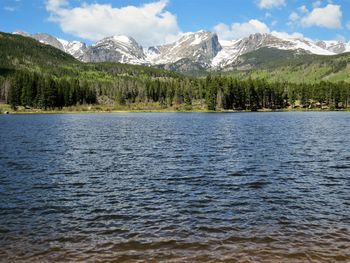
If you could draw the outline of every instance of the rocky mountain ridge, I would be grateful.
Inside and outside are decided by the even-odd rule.
[[[139,45],[133,37],[123,36],[115,36],[107,37],[90,46],[78,41],[68,41],[56,38],[44,33],[30,35],[30,34],[22,32],[16,32],[13,34],[20,34],[24,36],[31,37],[41,42],[55,47],[71,55],[80,61],[89,62],[116,62],[140,65],[158,66],[163,68],[182,71],[191,70],[198,68],[210,70],[221,70],[237,64],[242,55],[264,48],[271,48],[282,50],[292,51],[297,55],[307,54],[328,55],[333,55],[350,52],[350,43],[345,43],[341,41],[315,41],[274,34],[263,34],[257,33],[241,39],[229,41],[219,41],[218,37],[215,33],[204,31],[199,31],[192,33],[185,33],[176,41],[172,43],[164,45],[146,48],[146,49]]]

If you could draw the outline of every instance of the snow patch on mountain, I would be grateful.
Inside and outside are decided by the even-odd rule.
[[[272,34],[263,34],[257,33],[241,39],[232,41],[220,41],[221,45],[223,48],[216,57],[212,60],[212,68],[221,68],[231,64],[235,62],[238,57],[245,54],[259,49],[263,47],[267,47],[274,48],[282,50],[296,50],[294,51],[302,50],[312,54],[323,55],[335,55],[336,53],[329,50],[323,48],[308,40],[304,39],[293,38],[283,37]]]
[[[11,34],[24,36],[26,37],[28,37],[32,36],[28,33],[23,31],[16,31]]]
[[[333,53],[338,54],[350,51],[350,42],[346,43],[342,41],[339,41],[329,40],[327,41],[317,41],[315,44],[320,47]]]
[[[67,42],[64,46],[66,54],[67,53],[78,59],[83,61],[84,56],[88,49],[87,45],[85,43],[77,41],[70,41],[72,42]]]
[[[143,49],[133,38],[125,36],[112,36],[103,39],[99,41],[94,45],[90,46],[84,54],[83,61],[92,62],[100,62],[111,61],[123,63],[136,64],[147,64],[145,53],[144,55]]]
[[[346,43],[345,51],[343,52],[350,52],[350,42],[348,43]]]
[[[151,47],[147,57],[148,61],[152,64],[165,64],[174,63],[180,60],[185,59],[189,59],[201,65],[206,67],[210,65],[212,60],[218,53],[222,49],[218,39],[217,35],[211,32],[200,31],[192,33],[186,33],[179,39],[174,43],[161,46],[157,47]]]
[[[238,44],[241,40],[236,40],[232,41],[220,41],[220,43],[222,47],[222,50],[213,58],[211,66],[214,68],[219,68],[219,67],[233,63],[238,57],[241,53],[242,55],[244,53],[240,51],[240,46],[239,48]]]

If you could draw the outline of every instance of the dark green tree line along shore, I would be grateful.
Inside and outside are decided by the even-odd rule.
[[[203,101],[208,110],[243,110],[282,109],[293,106],[312,108],[325,107],[332,109],[350,108],[350,84],[343,82],[336,83],[324,82],[315,84],[271,83],[264,80],[253,79],[241,80],[232,77],[210,76],[203,78],[180,77],[176,78],[160,77],[156,78],[132,77],[121,77],[108,81],[77,78],[57,77],[25,71],[18,71],[14,74],[0,77],[0,100],[4,101],[13,107],[24,106],[45,109],[55,109],[74,105],[97,104],[100,97],[106,97],[110,103],[124,105],[140,102],[144,103],[153,102],[158,103],[165,108],[180,104],[191,106],[194,101]]]

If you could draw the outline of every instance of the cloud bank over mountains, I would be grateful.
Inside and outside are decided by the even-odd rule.
[[[111,4],[87,4],[85,3],[78,7],[70,7],[68,0],[48,0],[45,7],[50,14],[50,21],[58,23],[61,28],[64,32],[90,40],[95,41],[107,36],[116,35],[130,35],[143,45],[148,46],[164,43],[172,41],[179,36],[181,32],[177,22],[177,16],[165,10],[169,1],[162,0],[138,6],[128,6],[120,8],[113,7]]]
[[[115,7],[111,4],[85,3],[84,2],[77,6],[72,6],[70,0],[46,0],[45,4],[46,8],[50,15],[49,20],[50,21],[58,24],[63,32],[91,41],[96,41],[108,36],[117,35],[125,35],[132,36],[137,42],[146,47],[159,45],[172,42],[182,36],[183,32],[180,28],[176,14],[169,12],[167,8],[170,0],[158,0],[137,6],[132,5],[121,7]],[[216,32],[221,40],[229,40],[238,39],[256,33],[273,33],[283,35],[303,37],[303,34],[295,32],[295,28],[303,28],[318,27],[332,30],[342,28],[342,13],[341,6],[330,2],[322,7],[322,1],[319,0],[312,3],[310,10],[304,5],[291,12],[287,24],[289,28],[288,32],[277,32],[273,29],[277,21],[273,21],[270,25],[260,19],[254,18],[249,19],[245,22],[237,22],[233,21],[231,24],[219,23],[209,30]],[[258,8],[266,11],[266,17],[271,17],[271,10],[275,10],[282,9],[288,4],[286,0],[253,0]],[[350,28],[350,21],[346,26]]]

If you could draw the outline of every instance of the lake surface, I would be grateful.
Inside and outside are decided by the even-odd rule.
[[[82,114],[72,115],[0,115],[0,262],[24,261],[35,262],[41,261],[122,262],[146,261],[187,262],[350,262],[350,113],[331,112],[325,113],[241,113],[223,114],[181,113]]]

